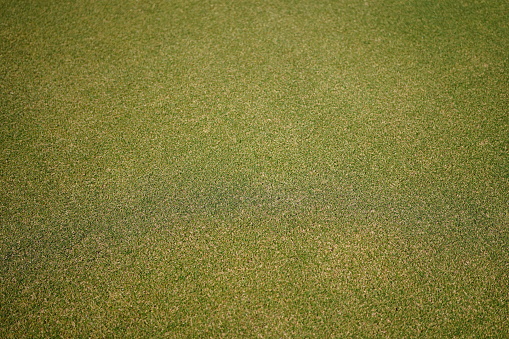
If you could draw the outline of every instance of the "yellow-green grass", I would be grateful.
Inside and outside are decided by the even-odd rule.
[[[240,1],[177,1],[173,0],[121,1],[25,1],[0,1],[0,164],[0,337],[424,337],[502,337],[509,332],[509,4],[505,1],[356,1],[352,0]]]

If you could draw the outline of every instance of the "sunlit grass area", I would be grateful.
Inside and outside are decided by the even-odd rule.
[[[75,1],[0,1],[0,338],[44,337],[179,337],[290,337],[504,337],[509,331],[509,4],[505,1],[383,1],[331,0],[229,1],[219,0]]]

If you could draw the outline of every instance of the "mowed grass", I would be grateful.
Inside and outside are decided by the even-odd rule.
[[[384,1],[329,0],[229,1],[220,0],[76,1],[0,1],[0,107],[1,111],[0,234],[0,338],[47,337],[395,337],[504,337],[509,331],[509,5],[504,0]]]

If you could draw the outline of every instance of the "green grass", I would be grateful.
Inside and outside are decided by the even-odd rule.
[[[227,1],[223,0],[75,1],[0,0],[0,261],[0,337],[176,337],[504,337],[509,331],[509,7],[504,0],[382,1],[332,0]]]

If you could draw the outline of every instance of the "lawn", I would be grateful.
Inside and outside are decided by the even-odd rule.
[[[509,333],[509,3],[505,0],[238,0],[21,0],[0,2],[0,338],[177,338],[426,337],[503,337]]]

